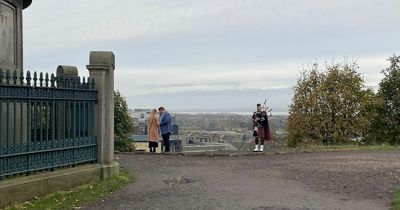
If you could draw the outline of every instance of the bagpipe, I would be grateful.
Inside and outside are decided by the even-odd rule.
[[[266,103],[267,101],[265,98],[263,105],[262,103],[261,110],[262,112],[266,112],[268,116],[269,113],[269,116],[272,116],[272,109],[269,108]]]

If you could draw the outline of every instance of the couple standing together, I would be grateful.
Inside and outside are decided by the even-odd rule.
[[[160,133],[161,133],[163,141],[163,145],[165,146],[164,152],[170,152],[170,146],[169,141],[170,135],[172,131],[171,115],[166,111],[164,107],[159,107],[158,110],[161,116],[157,117],[157,110],[155,109],[152,110],[148,119],[147,123],[148,127],[147,130],[149,145],[150,152],[156,152],[156,148],[158,147],[159,137]]]

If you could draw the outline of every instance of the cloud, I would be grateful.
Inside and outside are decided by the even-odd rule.
[[[83,46],[94,47],[100,45],[111,45],[116,42],[122,42],[145,43],[173,38],[186,39],[185,36],[214,34],[226,31],[225,38],[235,37],[235,33],[241,34],[245,32],[245,40],[249,38],[249,33],[254,33],[258,39],[257,34],[261,33],[265,38],[277,38],[292,44],[291,40],[313,40],[343,37],[354,34],[358,34],[362,36],[392,34],[399,34],[399,29],[390,25],[398,20],[396,8],[400,8],[400,3],[396,1],[385,1],[385,4],[374,1],[347,1],[343,0],[331,2],[327,1],[298,1],[228,0],[221,0],[187,1],[171,0],[167,1],[123,0],[113,3],[108,1],[90,0],[81,1],[73,0],[59,0],[56,5],[50,0],[41,0],[32,4],[25,12],[25,34],[36,37],[34,42],[27,41],[26,46],[34,53],[40,53],[46,51],[72,50]],[[55,5],[60,9],[54,9]]]
[[[311,59],[307,61],[300,61],[276,63],[274,65],[264,62],[234,66],[229,64],[217,65],[211,65],[189,66],[170,68],[160,68],[138,69],[126,67],[122,67],[116,70],[116,87],[121,90],[126,95],[143,95],[155,93],[163,93],[184,92],[200,90],[203,91],[228,90],[232,91],[251,88],[262,89],[291,88],[299,77],[302,66],[306,66],[309,62],[317,62],[322,63],[325,61],[332,63],[342,62],[345,60],[355,60],[360,66],[358,72],[362,74],[368,86],[376,86],[382,78],[381,70],[385,68],[388,64],[386,60],[388,56],[381,55],[377,56],[365,56],[357,58],[346,58],[342,57],[336,58],[331,58]]]
[[[293,71],[297,71],[296,67],[283,68],[265,67],[252,68],[251,66],[245,67],[238,67],[210,66],[207,65],[203,66],[190,67],[187,71],[187,67],[181,68],[140,69],[135,69],[123,68],[116,71],[116,80],[121,82],[116,84],[117,88],[123,90],[124,94],[129,95],[141,95],[153,93],[165,93],[200,90],[216,90],[258,88],[262,89],[282,87],[290,87],[295,78]]]
[[[367,85],[376,86],[382,78],[380,71],[388,65],[386,58],[400,49],[400,27],[394,27],[400,20],[397,10],[400,6],[400,0],[386,0],[382,2],[371,0],[345,0],[329,1],[307,0],[303,1],[289,0],[185,0],[121,0],[117,2],[101,0],[42,0],[36,1],[24,12],[24,65],[26,69],[54,72],[59,64],[77,65],[83,75],[89,75],[84,66],[88,64],[88,55],[91,50],[110,50],[116,54],[115,86],[125,95],[138,99],[133,102],[139,104],[150,94],[170,94],[176,98],[176,104],[193,104],[192,100],[185,100],[173,94],[197,94],[199,90],[205,96],[220,91],[230,96],[237,91],[289,88],[294,85],[299,75],[299,68],[311,61],[342,61],[344,57],[357,60]],[[245,94],[239,95],[244,100],[250,100]]]

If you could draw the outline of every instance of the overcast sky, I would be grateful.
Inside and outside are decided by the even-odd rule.
[[[116,1],[96,0],[34,0],[31,6],[24,11],[24,70],[36,70],[54,73],[57,65],[76,65],[84,77],[88,75],[86,68],[89,52],[93,50],[113,51],[116,56],[115,85],[126,97],[130,108],[151,108],[163,105],[170,109],[252,109],[256,103],[267,99],[271,107],[277,110],[286,109],[291,100],[291,89],[299,76],[301,67],[315,61],[341,62],[345,58],[357,61],[360,67],[359,71],[364,77],[367,85],[376,86],[382,78],[381,70],[388,66],[386,58],[400,51],[400,0],[301,0],[120,0]]]

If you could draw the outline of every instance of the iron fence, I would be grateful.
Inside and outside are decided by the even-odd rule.
[[[95,116],[94,107],[97,100],[97,92],[95,88],[94,79],[90,78],[70,77],[56,77],[52,74],[34,73],[27,72],[25,79],[23,74],[15,71],[4,71],[0,69],[0,178],[11,175],[36,171],[91,162],[95,162],[97,158],[97,146],[94,131],[94,120]]]

